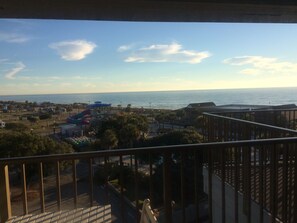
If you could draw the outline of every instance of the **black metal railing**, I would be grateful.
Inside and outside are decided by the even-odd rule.
[[[243,111],[229,111],[211,112],[214,114],[244,120],[246,120],[259,123],[266,124],[278,127],[288,128],[291,129],[296,130],[297,126],[297,108],[293,108],[289,109],[274,109]]]
[[[240,222],[244,216],[251,223],[255,207],[251,204],[256,201],[259,222],[264,222],[264,218],[270,216],[272,221],[278,218],[285,222],[293,222],[297,220],[296,214],[297,204],[295,193],[296,189],[296,149],[297,137],[292,138],[251,140],[232,142],[214,143],[144,148],[57,155],[3,159],[0,160],[1,172],[1,217],[3,221],[15,212],[9,207],[10,195],[9,178],[18,166],[21,170],[23,214],[32,212],[28,207],[26,183],[26,167],[35,164],[38,170],[39,194],[40,205],[38,207],[40,212],[47,211],[48,207],[53,208],[46,203],[55,201],[57,210],[63,208],[64,190],[68,188],[61,182],[61,178],[64,173],[60,164],[68,162],[72,164],[71,168],[66,167],[65,172],[71,170],[72,179],[73,209],[78,205],[81,194],[87,191],[77,192],[78,180],[76,170],[79,164],[87,166],[86,181],[88,186],[89,205],[111,202],[103,196],[96,197],[95,194],[98,189],[94,174],[96,167],[95,160],[100,158],[107,163],[114,162],[116,157],[119,163],[112,168],[120,167],[119,179],[124,179],[124,165],[123,158],[133,155],[132,167],[134,173],[133,188],[125,187],[123,181],[119,180],[119,193],[120,213],[113,213],[124,222],[139,222],[140,201],[145,197],[151,198],[153,208],[160,210],[159,218],[166,222],[176,222],[176,219],[182,219],[178,222],[188,222],[190,218],[198,222],[206,221],[211,222],[219,216],[223,222],[230,222],[228,211],[232,210],[232,219],[236,222]],[[55,182],[56,186],[55,197],[49,200],[45,196],[45,186],[44,167],[50,163],[55,163]],[[132,190],[135,209],[133,220],[128,219],[127,212],[128,205],[126,200],[127,190]],[[140,183],[142,171],[147,172],[148,176],[147,188]],[[215,199],[214,194],[221,194],[221,204],[219,210],[214,206]],[[232,196],[226,193],[226,182],[231,185],[233,189]],[[149,157],[148,164],[145,168],[144,162],[142,156]],[[188,214],[191,207],[194,211],[195,216]],[[244,203],[239,204],[240,196],[243,196]],[[216,182],[214,176],[219,176],[220,180]],[[230,206],[230,201],[233,207],[227,209],[226,205]],[[174,199],[176,206],[171,206]],[[98,171],[104,171],[104,166]],[[271,214],[266,216],[266,211]],[[204,193],[202,187],[206,188]]]
[[[204,134],[203,132],[205,142],[216,142],[229,141],[248,140],[252,140],[272,138],[292,137],[297,136],[297,131],[295,130],[289,129],[282,127],[261,123],[256,122],[244,119],[235,118],[216,114],[203,113],[204,119]]]
[[[278,220],[285,222],[297,222],[297,216],[297,180],[296,162],[297,156],[297,139],[296,131],[250,121],[204,113],[205,123],[204,137],[205,143],[197,144],[100,151],[69,154],[0,159],[0,206],[1,222],[5,221],[13,215],[25,215],[29,213],[34,213],[89,206],[110,204],[112,208],[112,214],[122,222],[139,222],[141,205],[144,199],[149,198],[160,222],[255,222],[274,222]]]

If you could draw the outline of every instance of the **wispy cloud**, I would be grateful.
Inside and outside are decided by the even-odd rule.
[[[71,84],[73,83],[65,82],[64,83],[60,83],[60,86],[65,87],[73,85]]]
[[[97,46],[95,43],[89,41],[83,40],[73,40],[69,41],[65,41],[53,43],[49,45],[50,48],[56,50],[59,55],[60,55],[62,59],[69,61],[76,61],[84,59],[87,55],[92,53]]]
[[[73,79],[78,80],[99,80],[103,78],[100,76],[91,76],[87,75],[83,76],[77,75],[78,76],[74,76]]]
[[[122,46],[117,50],[122,49],[121,53],[124,51],[128,51],[131,53],[125,58],[125,62],[136,62],[140,63],[147,62],[171,62],[184,63],[197,64],[202,62],[202,60],[207,58],[211,56],[210,52],[204,51],[200,52],[192,50],[187,50],[183,49],[182,45],[175,43],[169,44],[158,44],[152,45],[145,47],[140,48],[133,51],[130,49],[124,47],[126,46]]]
[[[0,64],[8,61],[8,59],[0,59]]]
[[[118,47],[117,51],[120,52],[122,52],[130,50],[133,48],[133,45],[123,45],[119,47]]]
[[[31,39],[29,37],[22,34],[14,33],[12,33],[0,32],[0,42],[15,43],[22,43],[27,42]]]
[[[6,79],[15,79],[15,76],[24,69],[25,69],[26,65],[21,62],[16,62],[18,63],[15,63],[13,68],[11,69],[4,75]]]
[[[83,86],[87,88],[96,88],[96,85],[92,83],[85,83]]]
[[[60,80],[62,78],[58,76],[49,76],[48,79],[53,80]]]
[[[37,87],[48,87],[53,85],[50,83],[33,83],[32,86]]]
[[[242,66],[249,67],[240,71],[240,73],[250,75],[254,75],[270,73],[284,73],[288,74],[297,73],[297,63],[286,61],[281,61],[277,58],[270,57],[256,56],[239,56],[241,57],[236,57],[230,58],[223,60],[223,63],[228,64],[235,66]]]

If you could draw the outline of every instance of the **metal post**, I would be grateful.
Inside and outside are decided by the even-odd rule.
[[[293,180],[293,187],[294,193],[293,191],[294,195],[296,195],[297,193],[297,170],[296,172],[297,166],[297,155],[296,144],[293,144],[292,147],[293,155],[293,159],[294,171],[291,171],[295,174],[291,177],[295,178]],[[295,196],[293,198],[293,221],[291,222],[296,222],[297,220],[297,196]]]
[[[165,223],[172,223],[172,201],[171,186],[172,188],[171,179],[171,160],[170,153],[166,152],[163,156],[164,161],[163,166],[163,182],[164,198],[165,216]]]
[[[11,219],[11,210],[10,193],[9,178],[8,165],[0,165],[0,196],[0,208],[1,218],[1,222],[6,222],[10,217]]]
[[[92,207],[94,202],[94,198],[93,193],[94,195],[93,179],[93,161],[91,157],[89,160],[89,195],[90,203],[90,207]]]
[[[57,201],[58,211],[62,210],[61,209],[61,188],[60,184],[61,186],[60,179],[60,162],[58,161],[56,161],[56,180],[57,196]]]
[[[72,160],[72,172],[73,182],[73,186],[74,202],[74,207],[77,208],[77,199],[78,201],[77,196],[77,175],[76,164],[76,160]]]
[[[39,189],[40,199],[40,203],[41,213],[44,213],[45,211],[45,204],[44,191],[44,187],[43,172],[43,164],[41,161],[39,164]]]
[[[140,209],[139,204],[139,181],[138,166],[138,162],[137,157],[138,156],[134,155],[134,171],[135,171],[134,175],[135,179],[134,178],[135,188],[134,186],[135,190],[135,198],[136,212],[137,210],[136,215],[136,221],[138,222],[140,221],[140,217],[139,210]]]
[[[26,185],[27,187],[26,178],[26,167],[24,163],[21,166],[22,178],[22,182],[23,192],[22,190],[23,196],[22,195],[23,201],[23,207],[24,215],[27,215],[28,214],[28,210],[27,195],[27,190]]]

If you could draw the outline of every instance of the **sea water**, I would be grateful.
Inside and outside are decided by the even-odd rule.
[[[297,104],[297,87],[291,88],[274,88],[252,89],[239,89],[217,90],[199,90],[177,91],[166,91],[144,92],[105,93],[98,93],[54,94],[32,95],[24,95],[0,96],[0,101],[5,101],[9,100],[14,101],[27,101],[40,103],[43,102],[48,102],[65,104],[72,103],[92,103],[96,101],[100,101],[104,103],[111,103],[113,107],[120,105],[124,107],[129,104],[133,107],[155,108],[166,109],[176,109],[184,107],[191,103],[208,102],[213,102],[217,105],[234,104],[274,105],[289,104]]]

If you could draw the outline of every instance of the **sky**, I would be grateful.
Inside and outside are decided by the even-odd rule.
[[[293,24],[247,24],[225,23],[169,23],[133,22],[82,21],[0,19],[0,95],[50,94],[55,93],[82,93],[148,91],[220,89],[254,88],[283,87],[297,87],[297,26]]]

